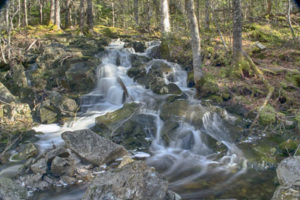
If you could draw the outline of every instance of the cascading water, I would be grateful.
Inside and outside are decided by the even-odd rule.
[[[222,119],[215,113],[206,112],[202,118],[203,125],[191,123],[197,115],[197,109],[208,110],[202,106],[200,101],[193,98],[195,93],[193,89],[187,87],[187,73],[177,64],[169,62],[165,60],[155,59],[150,60],[147,64],[147,70],[150,70],[153,64],[158,61],[165,63],[173,70],[168,74],[164,74],[164,80],[166,84],[171,83],[175,83],[185,94],[192,109],[187,111],[190,121],[178,120],[179,125],[174,131],[173,136],[167,144],[162,137],[161,132],[164,125],[164,121],[160,119],[161,106],[169,95],[156,95],[152,91],[137,83],[127,76],[127,72],[131,65],[131,55],[135,54],[134,50],[129,48],[124,48],[124,43],[119,41],[115,41],[108,46],[105,52],[102,56],[102,64],[98,67],[97,72],[98,83],[95,89],[91,92],[81,97],[81,113],[79,118],[62,126],[54,125],[43,125],[33,128],[37,131],[45,133],[38,143],[42,150],[49,148],[54,144],[63,142],[59,134],[65,131],[76,130],[90,128],[95,125],[95,118],[122,107],[124,102],[130,102],[134,101],[143,104],[140,110],[141,114],[150,115],[156,119],[156,132],[151,139],[152,144],[148,152],[152,155],[146,160],[148,164],[157,168],[161,173],[167,177],[170,183],[170,188],[179,192],[185,199],[197,199],[212,194],[213,192],[223,190],[225,185],[227,185],[246,170],[246,163],[240,150],[234,145],[229,132],[222,123]],[[222,153],[212,148],[205,139],[208,136],[224,146]],[[152,49],[160,43],[154,41],[144,53],[136,55],[148,56]],[[208,184],[202,188],[197,187],[192,187],[192,185],[200,185],[205,180]],[[126,95],[122,84],[124,84],[128,94]]]

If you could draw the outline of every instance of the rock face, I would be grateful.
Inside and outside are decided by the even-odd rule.
[[[296,200],[300,198],[300,189],[299,191],[300,183],[300,156],[293,156],[295,157],[290,157],[283,160],[278,166],[276,171],[279,182],[281,184],[276,190],[273,196],[272,200]]]
[[[83,200],[102,200],[106,199],[115,200],[123,200],[127,199],[142,200],[164,200],[167,195],[167,190],[168,186],[167,181],[163,180],[152,168],[148,168],[144,162],[138,161],[126,165],[120,169],[115,170],[111,170],[107,172],[96,177],[93,182],[89,187],[84,195]]]
[[[16,183],[11,180],[12,179],[4,178],[0,178],[0,199],[7,200],[23,200],[27,199],[27,194],[26,190]]]
[[[127,154],[125,148],[110,141],[100,136],[88,129],[87,130],[83,130],[71,132],[66,132],[62,134],[62,138],[64,139],[66,146],[78,155],[83,159],[89,162],[99,166],[106,163],[114,160]]]
[[[0,120],[15,122],[20,122],[29,124],[33,122],[32,116],[31,114],[31,110],[28,104],[22,103],[15,103],[13,102],[8,105],[9,104],[0,104]]]

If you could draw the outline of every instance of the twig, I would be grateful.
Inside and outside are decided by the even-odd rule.
[[[29,51],[37,41],[38,40],[34,40],[31,44],[26,50],[27,51]]]
[[[293,156],[297,156],[296,155],[300,147],[300,144],[299,144],[296,150],[297,151],[295,151]]]

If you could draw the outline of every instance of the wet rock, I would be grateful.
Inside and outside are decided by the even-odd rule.
[[[281,161],[276,170],[278,179],[280,184],[281,184],[276,190],[273,196],[272,200],[294,200],[299,199],[300,195],[300,189],[299,191],[300,183],[300,156],[293,156],[295,157],[290,157],[285,159]]]
[[[46,174],[48,166],[47,168],[47,166],[46,159],[44,158],[40,158],[42,159],[39,159],[36,163],[32,164],[30,168],[33,173],[38,174]]]
[[[127,152],[124,147],[116,144],[111,141],[104,138],[100,136],[88,129],[86,130],[82,130],[71,132],[63,132],[62,137],[65,142],[66,146],[82,158],[82,159],[99,166],[112,161],[127,154]]]
[[[198,104],[190,104],[187,100],[183,100],[179,99],[172,102],[166,102],[162,107],[161,113],[160,114],[160,118],[165,121],[170,119],[175,120],[183,120],[189,122],[198,127],[199,127],[203,124],[202,120],[204,113],[205,115],[206,110],[205,108]]]
[[[116,200],[130,199],[141,200],[164,200],[167,194],[167,190],[168,186],[167,181],[163,180],[157,172],[152,168],[148,167],[144,162],[139,161],[128,164],[119,169],[115,170],[111,170],[104,173],[96,177],[93,182],[89,187],[84,195],[83,200],[113,199]]]
[[[66,78],[69,84],[72,91],[84,92],[87,91],[92,90],[95,85],[96,81],[95,74],[96,64],[89,61],[80,61],[82,62],[78,62],[71,64],[69,68],[65,73]]]
[[[281,185],[289,186],[293,185],[297,185],[300,186],[300,156],[294,156],[296,157],[291,157],[287,158],[280,162],[276,171],[278,179]]]
[[[131,42],[125,45],[124,47],[127,48],[132,47],[135,51],[136,52],[141,52],[141,53],[145,51],[146,47],[145,43],[143,42],[138,41],[134,41],[132,42]]]
[[[103,135],[110,136],[111,132],[115,129],[123,122],[131,117],[136,112],[137,112],[140,107],[140,104],[134,103],[128,103],[130,104],[125,104],[122,108],[113,112],[108,113],[102,116],[97,117],[96,120],[96,127],[97,131],[99,129]]]
[[[69,159],[60,157],[58,157],[58,156],[54,158],[51,164],[51,173],[56,176],[63,176],[61,175],[73,176],[75,171],[73,163]]]
[[[120,144],[126,147],[126,149],[148,149],[151,143],[152,142],[148,140],[145,138],[150,138],[155,135],[156,131],[155,121],[155,117],[148,115],[143,114],[139,114],[134,116],[130,119],[124,122],[117,130],[112,133],[112,139],[114,143]]]
[[[15,154],[12,158],[14,160],[19,160],[19,161],[28,159],[37,155],[38,154],[38,150],[36,146],[37,145],[31,144],[33,143],[29,143],[25,145],[24,145],[20,148],[19,153]]]
[[[145,56],[138,55],[134,54],[132,54],[130,58],[131,58],[132,67],[135,68],[140,68],[144,67],[143,65],[151,60],[151,59]]]
[[[166,196],[165,200],[182,200],[181,196],[178,194],[170,190],[167,192],[167,198]]]
[[[49,124],[57,122],[58,118],[58,115],[54,110],[47,106],[42,106],[44,107],[41,107],[39,111],[40,121],[43,123]]]
[[[27,199],[27,193],[25,189],[18,184],[11,180],[11,179],[0,177],[0,199],[7,200],[23,200]]]
[[[78,106],[75,100],[68,97],[64,95],[62,95],[57,92],[54,91],[50,93],[50,104],[58,110],[60,110],[59,111],[61,115],[69,116],[73,116],[76,111],[78,110]]]
[[[3,85],[0,81],[0,100],[6,102],[6,103],[10,103],[16,100],[16,97],[13,95],[11,93],[5,86],[6,85]]]

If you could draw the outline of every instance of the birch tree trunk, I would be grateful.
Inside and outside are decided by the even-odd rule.
[[[134,14],[135,22],[138,27],[139,24],[139,0],[134,0]]]
[[[55,23],[57,30],[60,30],[61,28],[61,24],[60,9],[60,0],[55,0]]]
[[[161,0],[161,26],[162,34],[168,33],[171,32],[170,20],[169,11],[169,5],[168,0]]]
[[[24,0],[23,2],[24,16],[23,21],[24,19],[23,24],[24,22],[24,26],[28,26],[28,20],[27,5],[27,0]]]
[[[19,9],[18,16],[18,27],[22,26],[21,25],[21,0],[18,0],[18,11]]]
[[[39,0],[39,8],[40,20],[40,24],[43,24],[43,0]]]
[[[185,0],[186,7],[189,20],[190,30],[192,47],[193,57],[193,61],[194,81],[197,87],[198,85],[203,76],[202,68],[201,51],[201,47],[198,23],[195,13],[194,2],[194,0]]]
[[[55,24],[55,0],[51,0],[50,11],[50,19],[49,24],[52,25],[50,24]]]
[[[88,28],[89,30],[93,30],[94,25],[93,20],[93,5],[92,0],[87,0],[87,22]]]
[[[241,0],[233,0],[233,58],[234,64],[236,64],[240,62],[242,58],[242,17],[241,4]]]

